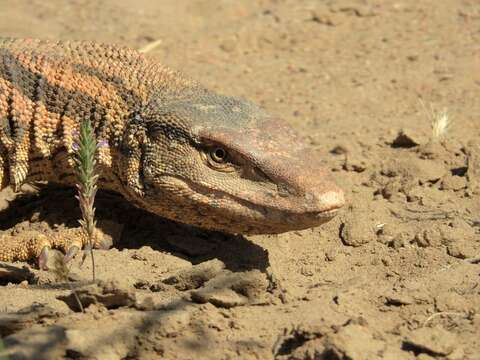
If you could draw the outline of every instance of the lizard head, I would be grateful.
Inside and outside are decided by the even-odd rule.
[[[130,198],[143,208],[162,216],[201,227],[232,233],[254,234],[277,233],[314,227],[331,219],[344,202],[344,193],[333,181],[329,173],[321,166],[317,155],[305,146],[293,129],[281,120],[271,117],[258,107],[246,101],[214,94],[204,90],[184,99],[166,102],[154,101],[143,109],[129,125],[122,147],[123,159],[122,164],[125,186]]]

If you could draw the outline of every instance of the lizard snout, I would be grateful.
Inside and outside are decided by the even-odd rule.
[[[334,213],[339,209],[345,205],[345,198],[344,194],[342,190],[338,188],[316,195],[316,201],[321,213],[328,212]]]
[[[326,170],[319,166],[314,166],[314,161],[310,161],[306,167],[293,165],[289,167],[285,167],[281,172],[275,172],[283,175],[275,175],[275,181],[279,183],[278,187],[280,196],[284,196],[288,199],[293,211],[301,213],[330,214],[332,215],[345,204],[345,198],[343,190],[337,186]]]

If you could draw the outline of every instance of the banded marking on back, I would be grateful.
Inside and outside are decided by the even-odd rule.
[[[29,166],[29,156],[31,143],[30,138],[31,130],[30,130],[33,113],[33,105],[30,99],[35,96],[35,77],[23,74],[17,71],[15,64],[18,61],[24,61],[29,57],[28,54],[23,54],[16,59],[10,54],[3,55],[3,75],[7,82],[11,83],[8,99],[7,121],[9,134],[6,134],[7,128],[5,121],[3,127],[6,137],[9,137],[12,143],[8,144],[8,139],[6,142],[8,153],[9,173],[10,183],[17,190],[27,177]],[[21,92],[16,90],[16,86],[20,87],[25,90]]]

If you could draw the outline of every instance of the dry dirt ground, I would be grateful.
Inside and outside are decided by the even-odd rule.
[[[80,313],[66,283],[57,280],[52,272],[38,271],[34,263],[0,264],[0,312],[1,359],[157,359],[480,359],[480,2],[476,0],[431,0],[365,1],[261,0],[250,1],[178,0],[172,1],[0,0],[0,36],[33,37],[56,39],[89,39],[141,48],[156,41],[149,54],[222,93],[249,98],[293,124],[316,151],[347,194],[348,204],[338,218],[319,228],[273,236],[228,236],[176,224],[142,212],[112,194],[100,194],[97,205],[99,219],[116,231],[114,249],[96,252],[99,285],[84,285],[91,275],[88,260],[81,269],[78,258],[73,261],[70,277],[87,311]],[[9,190],[2,191],[0,225],[4,235],[36,230],[47,234],[76,224],[79,212],[71,190],[49,189],[17,196]],[[433,136],[431,120],[447,116],[452,121],[444,136]]]

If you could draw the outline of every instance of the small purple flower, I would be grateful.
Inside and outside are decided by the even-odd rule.
[[[97,148],[108,147],[109,143],[108,145],[108,141],[104,140],[102,140],[97,143]]]
[[[77,143],[73,143],[72,145],[72,149],[75,151],[78,151],[79,149],[79,145]]]

